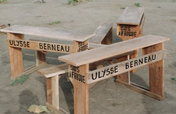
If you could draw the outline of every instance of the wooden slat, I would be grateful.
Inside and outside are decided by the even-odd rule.
[[[72,41],[79,41],[81,42],[86,40],[92,37],[93,36],[95,35],[93,34],[89,35],[81,33],[77,33],[72,31],[61,29],[53,29],[49,28],[37,27],[29,26],[17,25],[13,25],[15,26],[8,27],[4,29],[1,29],[0,31],[3,32],[16,33],[29,35],[33,35],[41,37],[47,37],[53,39],[65,40]]]
[[[70,113],[66,111],[62,108],[61,107],[58,109],[51,105],[50,103],[46,102],[45,104],[49,110],[55,114],[70,114]]]
[[[105,46],[107,45],[93,43],[89,43],[89,49],[92,49]]]
[[[96,61],[104,59],[118,55],[128,52],[145,47],[160,43],[164,42],[169,40],[169,38],[159,36],[151,35],[146,35],[148,36],[144,36],[134,39],[121,42],[109,45],[108,45],[104,47],[95,48],[95,49],[82,52],[68,55],[63,56],[59,57],[59,60],[66,62],[68,64],[74,65],[75,66],[79,66],[85,64],[92,63]]]
[[[117,75],[127,72],[140,67],[144,67],[143,66],[151,64],[161,60],[165,57],[165,50],[161,50],[163,51],[160,51],[148,54],[143,56],[128,60],[118,63],[111,65],[95,70],[88,72],[86,78],[87,76],[87,84],[89,84],[103,80],[114,76]],[[128,79],[122,80],[123,81],[127,81],[128,83]]]
[[[36,60],[36,66],[40,65],[41,64],[46,62],[46,55],[44,51],[39,51],[35,50]]]
[[[63,65],[58,65],[45,68],[38,70],[38,74],[39,73],[47,78],[58,75],[63,74],[68,72],[68,65],[66,64],[61,64]]]
[[[128,88],[140,93],[148,96],[158,100],[162,100],[163,98],[160,96],[156,94],[141,88],[133,85],[131,85],[127,83],[121,82],[123,81],[116,80],[116,82],[117,82],[127,87],[128,87]]]
[[[125,24],[136,25],[140,25],[141,20],[142,16],[144,13],[144,8],[138,8],[130,7],[132,8],[128,7],[124,10],[124,11],[120,17],[117,21],[117,24]]]
[[[44,51],[52,52],[61,53],[72,53],[74,48],[73,45],[62,44],[56,43],[47,42],[37,41],[26,40],[12,39],[7,39],[7,45],[10,47],[22,48],[29,49]]]
[[[100,44],[106,36],[111,28],[112,28],[113,24],[111,23],[103,23],[95,30],[94,34],[95,32],[95,36],[92,37],[89,41],[89,42],[94,43]]]

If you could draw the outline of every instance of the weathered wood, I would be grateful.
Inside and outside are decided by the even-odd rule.
[[[112,42],[112,28],[113,24],[111,23],[103,23],[95,30],[94,34],[95,32],[95,36],[92,37],[89,41],[89,42],[99,44],[103,43],[101,44],[111,44]]]
[[[46,78],[46,81],[47,85],[46,83],[47,89],[47,102],[50,104],[52,104],[52,79],[50,78]]]
[[[140,93],[148,96],[158,100],[162,100],[163,98],[160,96],[154,93],[141,88],[137,87],[133,85],[127,84],[129,83],[124,83],[124,82],[117,80],[117,82],[127,87],[128,87],[128,88]]]
[[[94,36],[96,34],[86,35],[88,34],[78,33],[72,31],[61,29],[53,29],[49,28],[37,27],[28,26],[18,25],[13,25],[15,26],[8,27],[4,29],[1,29],[0,31],[3,32],[16,33],[29,35],[33,35],[41,37],[47,37],[47,38],[64,40],[73,41],[78,41],[82,42]]]
[[[19,48],[9,47],[9,55],[11,67],[11,79],[17,78],[15,77],[20,74],[24,71],[23,66],[23,59],[22,52],[21,48]],[[15,34],[7,33],[7,39],[18,39],[16,40],[20,39],[24,39],[24,35],[20,34]]]
[[[39,51],[35,50],[36,60],[36,66],[37,66],[41,64],[46,62],[46,56],[45,52],[41,51]]]
[[[127,72],[117,75],[117,80],[123,81],[124,82],[129,83],[130,78],[129,80],[130,77],[128,76],[128,72]],[[117,59],[117,62],[122,62],[128,60],[128,54],[127,56]]]
[[[73,81],[74,89],[74,114],[89,114],[89,85],[85,83],[87,81],[85,80],[86,72],[90,71],[89,70],[89,65],[87,64],[88,65],[84,65],[77,67],[71,66],[72,74],[71,76]]]
[[[89,43],[89,49],[92,49],[100,47],[107,46],[102,44]]]
[[[46,66],[48,64],[45,63],[43,63],[37,66],[35,65],[30,67],[26,69],[21,73],[17,75],[16,75],[10,79],[14,79],[19,77],[23,75],[28,75]]]
[[[130,7],[132,8],[128,7],[124,10],[124,11],[120,17],[117,21],[117,24],[124,24],[135,25],[139,25],[141,21],[141,19],[144,13],[144,8],[140,8]]]
[[[108,45],[104,47],[95,48],[95,49],[82,52],[72,54],[59,57],[59,60],[66,62],[68,63],[66,64],[70,64],[75,66],[79,66],[85,64],[91,63],[104,59],[118,55],[122,54],[126,52],[128,52],[142,48],[152,45],[153,45],[164,42],[169,40],[169,38],[159,36],[151,35],[146,35],[148,36],[144,36],[134,39],[121,42],[110,45]]]
[[[87,76],[87,82],[85,83],[89,84],[103,80],[114,76],[117,75],[127,72],[140,67],[151,64],[152,63],[154,63],[161,60],[165,57],[165,50],[161,50],[163,51],[159,51],[151,53],[150,53],[146,55],[132,59],[128,60],[105,67],[95,70],[88,72],[86,78]],[[127,81],[126,78],[125,81]],[[124,82],[123,78],[122,79]]]
[[[58,75],[52,77],[51,78],[52,84],[51,82],[52,86],[51,85],[52,88],[52,105],[58,109],[59,109],[59,80]]]
[[[48,67],[38,70],[38,74],[39,73],[47,78],[54,76],[63,74],[68,72],[68,65],[67,64],[63,64],[61,65],[57,65],[49,67]]]
[[[49,110],[55,114],[70,114],[70,113],[66,111],[62,108],[61,107],[58,109],[51,105],[50,103],[46,102],[45,104]]]
[[[73,45],[62,44],[54,43],[47,42],[37,41],[26,40],[12,39],[7,39],[7,44],[9,47],[13,47],[22,48],[35,50],[46,51],[50,52],[63,53],[72,53],[73,51]]]
[[[163,100],[164,98],[164,61],[163,59],[155,63],[149,65],[149,79],[150,91],[162,97]],[[165,49],[164,48],[164,44],[162,43],[148,47],[144,48],[143,49],[144,54],[149,54],[147,53],[155,52],[161,50]]]

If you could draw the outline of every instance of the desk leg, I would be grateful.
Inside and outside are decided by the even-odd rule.
[[[89,114],[89,85],[83,82],[77,80],[73,77],[74,93],[74,114]],[[86,72],[88,72],[89,66],[90,65],[83,65],[79,67],[79,72],[80,70],[79,74],[83,76],[87,76],[86,75]],[[85,78],[87,77],[83,77]]]
[[[127,83],[131,83],[128,81],[130,80],[128,75],[130,74],[127,72],[119,75],[117,75],[117,80]],[[121,62],[127,60],[128,60],[128,56],[123,56],[125,57],[122,57],[118,59],[117,58],[117,62]]]
[[[12,79],[16,78],[14,77],[20,74],[24,71],[23,66],[23,62],[22,49],[20,48],[9,47],[9,55],[11,67],[11,79]],[[7,33],[7,38],[10,39],[24,39],[24,35],[22,34],[17,34]]]
[[[41,51],[35,50],[36,58],[36,66],[40,65],[41,64],[46,62],[46,55],[44,51]]]
[[[153,63],[149,65],[149,78],[150,84],[149,82],[150,88],[150,92],[154,93],[160,96],[161,96],[162,99],[164,99],[164,60],[160,60],[160,61]],[[160,44],[155,45],[148,47],[144,48],[143,50],[143,54],[147,54],[153,52],[160,51],[158,50],[163,50],[164,48],[164,44],[162,43]]]

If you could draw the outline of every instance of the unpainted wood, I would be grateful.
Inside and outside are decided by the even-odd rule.
[[[112,43],[112,28],[113,24],[111,23],[103,23],[95,30],[94,34],[95,32],[95,36],[92,37],[89,41],[89,42],[98,44],[102,43],[103,44],[108,44]]]
[[[17,78],[15,77],[20,74],[24,71],[23,66],[23,59],[22,52],[21,48],[19,48],[9,47],[9,55],[11,67],[11,79]],[[7,39],[24,39],[24,35],[22,34],[15,34],[7,33]]]
[[[63,64],[61,65],[57,65],[48,67],[38,70],[38,74],[39,73],[47,78],[49,78],[53,76],[60,75],[68,72],[68,65],[67,64]]]
[[[169,40],[169,38],[165,37],[158,36],[152,35],[146,35],[148,36],[144,36],[134,39],[125,41],[116,43],[109,45],[108,45],[104,47],[95,48],[95,49],[82,52],[72,54],[59,57],[59,60],[66,62],[68,64],[74,65],[75,66],[79,66],[85,64],[91,63],[104,59],[112,57],[118,55],[135,50],[149,46],[164,42]]]
[[[47,42],[30,40],[26,40],[12,39],[7,39],[7,44],[9,47],[13,47],[22,48],[35,50],[44,51],[59,53],[72,53],[73,51],[73,45],[62,44]]]
[[[46,82],[47,90],[47,102],[50,104],[52,104],[52,95],[53,97],[52,92],[52,79],[50,78],[46,78]]]
[[[89,85],[80,81],[77,80],[73,78],[74,92],[74,114],[89,114]],[[87,64],[85,65],[79,66],[79,71],[80,71],[79,74],[83,76],[86,76],[86,72],[90,71],[89,70],[89,65]],[[71,72],[77,73],[79,72],[77,72],[73,71]]]
[[[58,75],[51,77],[51,80],[52,84],[51,82],[52,86],[51,85],[52,88],[52,105],[58,109],[59,109],[59,80]]]
[[[70,114],[70,113],[64,110],[64,109],[60,107],[60,109],[58,109],[51,105],[50,103],[46,102],[45,104],[50,111],[55,114]]]
[[[36,60],[36,66],[37,66],[41,64],[46,62],[46,52],[42,51],[39,51],[35,50]]]
[[[117,80],[124,81],[122,82],[129,83],[129,78],[131,77],[128,76],[128,72],[127,72],[117,75]],[[118,60],[117,58],[117,62],[122,62],[128,60],[128,54],[127,56],[119,58]]]
[[[149,65],[149,81],[150,91],[162,97],[163,100],[164,98],[164,57],[163,59],[155,63]],[[161,44],[157,44],[149,47],[143,48],[143,53],[146,54],[153,52],[160,51],[158,50],[163,50],[164,48],[164,43],[159,43]]]
[[[113,77],[113,76],[122,74],[132,70],[138,68],[154,63],[161,60],[165,57],[165,50],[161,50],[163,51],[159,51],[151,53],[150,53],[146,55],[132,59],[121,62],[111,65],[101,68],[88,72],[86,78],[87,76],[87,84],[89,84],[103,80],[109,78]],[[125,79],[123,77],[119,77],[123,80]],[[139,60],[142,61],[144,62],[139,62]],[[137,61],[137,65],[136,63],[135,61]],[[125,80],[126,82],[126,77]]]
[[[45,37],[53,39],[62,40],[75,41],[79,41],[81,42],[87,40],[95,35],[96,34],[89,34],[91,35],[80,33],[74,32],[69,30],[59,29],[53,29],[49,28],[37,27],[30,26],[18,25],[13,25],[15,26],[8,27],[4,29],[1,29],[0,31],[3,32],[16,33],[20,34],[33,35],[46,38]]]
[[[117,24],[123,24],[136,25],[140,25],[141,20],[142,16],[144,13],[144,8],[131,7],[127,7],[119,18],[118,17]]]
[[[117,82],[127,87],[128,88],[140,93],[148,96],[158,100],[162,100],[163,98],[160,96],[152,92],[148,91],[144,89],[130,84],[122,82],[122,81],[117,80]]]

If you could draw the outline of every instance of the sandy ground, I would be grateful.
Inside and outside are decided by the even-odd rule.
[[[113,78],[108,79],[100,82],[91,89],[90,90],[90,114],[176,114],[176,83],[170,79],[175,76],[176,72],[176,48],[175,46],[176,42],[175,38],[176,34],[176,22],[169,19],[176,18],[176,4],[175,0],[140,0],[140,5],[145,8],[146,16],[146,21],[144,27],[144,35],[153,34],[168,37],[172,39],[164,44],[167,51],[167,56],[165,60],[165,93],[166,97],[164,101],[159,101],[133,91],[119,84],[113,82]],[[8,4],[0,4],[0,25],[9,23],[12,25],[18,24],[19,25],[27,25],[54,28],[62,28],[90,34],[103,22],[114,22],[113,31],[113,38],[114,42],[121,41],[116,35],[116,21],[123,11],[120,7],[134,6],[139,0],[107,0],[93,0],[89,2],[80,3],[75,6],[71,5],[67,5],[67,0],[48,0],[43,4],[37,3],[33,0],[9,0]],[[6,45],[6,35],[0,35],[0,110],[0,114],[28,114],[27,109],[31,104],[43,105],[46,101],[46,90],[45,78],[35,72],[31,74],[29,79],[22,85],[10,86],[11,81],[10,78],[10,65],[8,49]],[[62,77],[60,81],[60,100],[61,98],[60,106],[73,113],[73,98],[71,90],[72,86],[70,82],[67,82],[66,78]],[[132,81],[148,87],[148,72],[146,67],[145,67],[138,70],[137,74],[132,74]],[[34,51],[30,50],[23,50],[24,66],[28,67],[35,64],[35,60]],[[47,63],[54,64],[60,64],[61,62],[57,60],[57,57],[63,54],[47,53]],[[61,24],[49,25],[50,22],[54,22],[60,20]],[[26,36],[26,39],[31,38],[37,38],[32,36]],[[114,106],[113,104],[119,104]]]

